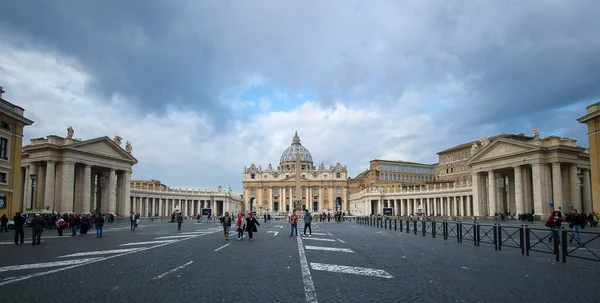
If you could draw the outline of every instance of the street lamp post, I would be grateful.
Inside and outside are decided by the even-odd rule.
[[[31,194],[30,205],[29,209],[33,209],[34,193],[36,189],[36,176],[35,174],[31,174],[30,176],[31,180]]]

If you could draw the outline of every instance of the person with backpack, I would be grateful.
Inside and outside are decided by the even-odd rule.
[[[312,224],[312,216],[307,208],[305,215],[304,216],[304,235],[306,235],[306,230],[308,226],[309,231],[309,235],[312,235],[311,222]]]
[[[105,221],[103,216],[102,216],[99,212],[95,218],[96,232],[97,238],[102,238],[102,233],[103,225]]]
[[[229,212],[225,212],[224,216],[221,219],[221,223],[223,227],[225,240],[227,241],[228,239],[230,229],[231,225],[231,217],[229,216]]]
[[[67,223],[63,217],[59,215],[58,217],[58,221],[56,222],[58,234],[60,236],[64,235],[63,234],[63,230],[67,227]]]

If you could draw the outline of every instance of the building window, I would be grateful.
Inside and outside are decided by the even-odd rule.
[[[0,122],[0,128],[7,129],[5,130],[10,130],[9,124],[5,122],[1,121],[3,122]]]
[[[273,190],[273,196],[279,196],[279,189],[278,187],[274,187]]]
[[[263,175],[265,176],[262,178],[267,179],[267,175]]]
[[[251,174],[251,177],[250,175],[251,179],[255,179],[256,175],[255,174]]]
[[[251,195],[254,196],[255,194],[255,189],[251,189]]]
[[[8,184],[8,173],[4,172],[0,172],[0,184]]]
[[[337,189],[337,194],[340,195],[341,193],[341,189],[339,186]]]
[[[9,144],[9,140],[3,137],[0,137],[0,158],[6,160],[8,160]]]
[[[313,187],[313,196],[318,196],[318,188],[317,187]]]
[[[336,173],[336,178],[340,178],[341,176],[341,174],[340,173]]]

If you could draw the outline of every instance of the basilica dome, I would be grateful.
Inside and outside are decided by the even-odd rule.
[[[306,148],[301,145],[297,132],[296,132],[292,143],[283,153],[281,157],[280,163],[282,164],[287,162],[290,163],[290,162],[295,163],[296,159],[296,153],[299,152],[300,154],[300,162],[303,164],[309,164],[312,168],[313,162],[312,157],[310,153]]]

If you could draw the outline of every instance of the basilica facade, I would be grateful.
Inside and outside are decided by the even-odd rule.
[[[331,165],[327,168],[322,162],[318,167],[314,165],[312,155],[301,143],[298,134],[296,133],[290,146],[282,153],[279,164],[275,169],[270,163],[266,169],[253,163],[249,167],[245,167],[243,173],[243,190],[244,210],[249,211],[255,211],[260,215],[264,213],[275,214],[283,214],[295,210],[302,210],[307,209],[313,212],[326,213],[339,211],[347,213],[349,209],[348,198],[348,173],[346,167],[338,162],[335,166]]]

